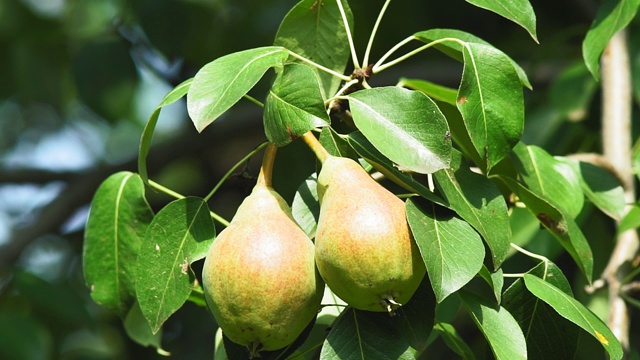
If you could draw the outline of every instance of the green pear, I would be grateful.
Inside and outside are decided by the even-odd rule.
[[[407,222],[404,202],[371,178],[369,174],[356,162],[347,158],[328,156],[323,163],[318,179],[318,192],[320,203],[320,212],[315,242],[315,254],[316,264],[323,279],[333,292],[354,308],[371,311],[387,311],[392,315],[395,308],[409,301],[421,282],[426,272],[424,264]]]
[[[268,186],[258,183],[249,196],[243,201],[229,225],[218,236],[212,245],[205,260],[203,271],[203,286],[207,303],[223,333],[233,342],[247,346],[253,356],[258,356],[258,351],[280,349],[292,343],[318,313],[324,289],[324,284],[315,267],[313,243],[294,221],[289,207],[283,198]]]

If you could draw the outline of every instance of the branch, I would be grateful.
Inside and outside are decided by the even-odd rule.
[[[631,75],[629,61],[629,56],[625,29],[611,39],[602,57],[602,94],[603,110],[602,115],[603,137],[603,149],[604,155],[616,171],[622,183],[625,193],[625,198],[628,204],[634,203],[635,199],[634,178],[632,170],[631,115],[632,102]],[[639,248],[639,240],[636,230],[631,230],[620,234],[603,276],[607,282],[609,291],[609,310],[608,325],[622,344],[625,352],[629,352],[629,311],[626,303],[621,295],[621,288],[624,279],[631,269],[631,264]]]

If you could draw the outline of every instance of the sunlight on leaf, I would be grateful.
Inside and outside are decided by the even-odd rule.
[[[449,166],[451,151],[451,139],[447,136],[448,126],[446,120],[435,103],[428,97],[421,92],[395,87],[381,87],[358,91],[348,96],[350,106],[355,124],[368,140],[383,154],[400,166],[413,171],[426,174],[431,173]]]
[[[187,95],[187,106],[188,112],[197,130],[202,131],[238,101],[262,78],[266,71],[273,67],[282,67],[289,54],[287,50],[281,47],[272,46],[251,49],[226,55],[211,62],[201,68],[195,76]]]

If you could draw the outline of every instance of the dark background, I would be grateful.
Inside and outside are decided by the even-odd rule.
[[[0,0],[0,359],[132,359],[157,357],[154,349],[141,347],[128,339],[118,318],[91,301],[82,276],[82,243],[89,202],[100,182],[117,170],[135,171],[140,132],[157,104],[172,87],[195,74],[201,66],[227,53],[271,44],[280,21],[296,1],[160,0]],[[479,36],[510,55],[527,71],[535,91],[525,90],[527,105],[526,143],[542,146],[554,155],[600,150],[598,87],[583,73],[580,44],[593,18],[597,2],[585,0],[531,1],[537,15],[539,45],[520,27],[496,15],[460,0],[440,1],[404,0],[391,3],[370,56],[374,61],[397,42],[418,31],[441,27],[461,29]],[[185,195],[205,196],[229,168],[264,140],[260,108],[242,100],[229,112],[199,135],[187,117],[184,101],[163,109],[149,160],[151,178]],[[212,359],[215,322],[205,310],[188,302],[164,327],[163,346],[178,359]],[[417,77],[457,88],[462,66],[431,49],[371,80],[372,85],[394,84],[400,76]],[[303,145],[295,142],[281,150],[276,165],[276,188],[290,201],[297,185],[314,169],[313,157]],[[243,170],[231,178],[210,202],[211,209],[229,220],[251,187],[260,159],[252,159]],[[597,239],[613,237],[612,222],[587,210],[580,218],[596,255],[596,277],[605,265],[610,247]],[[371,28],[383,1],[352,1],[357,48],[362,55]],[[532,244],[531,248],[552,258],[562,253],[555,242],[545,241],[544,231],[514,232]],[[471,344],[481,341],[469,320],[459,320],[458,329]],[[148,199],[156,211],[172,199],[150,191]],[[579,75],[566,89],[556,82],[572,67]],[[571,278],[573,264],[565,254],[555,260]],[[631,35],[633,65],[638,66],[637,37]],[[602,301],[596,296],[588,300],[596,312],[603,314]],[[262,101],[266,79],[250,93]],[[576,279],[574,289],[580,294],[582,284]]]

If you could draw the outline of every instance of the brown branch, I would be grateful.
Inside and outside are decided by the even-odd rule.
[[[624,30],[614,36],[610,41],[602,57],[602,91],[603,111],[602,115],[603,135],[603,149],[604,155],[615,169],[621,180],[625,193],[625,200],[630,204],[635,201],[634,177],[632,172],[631,115],[632,100],[631,91],[631,76],[626,35]],[[631,230],[623,233],[618,236],[617,242],[603,275],[608,285],[609,295],[609,308],[608,325],[622,344],[627,354],[629,350],[629,311],[626,303],[621,295],[622,281],[631,269],[631,263],[639,250],[639,240],[636,230]]]

